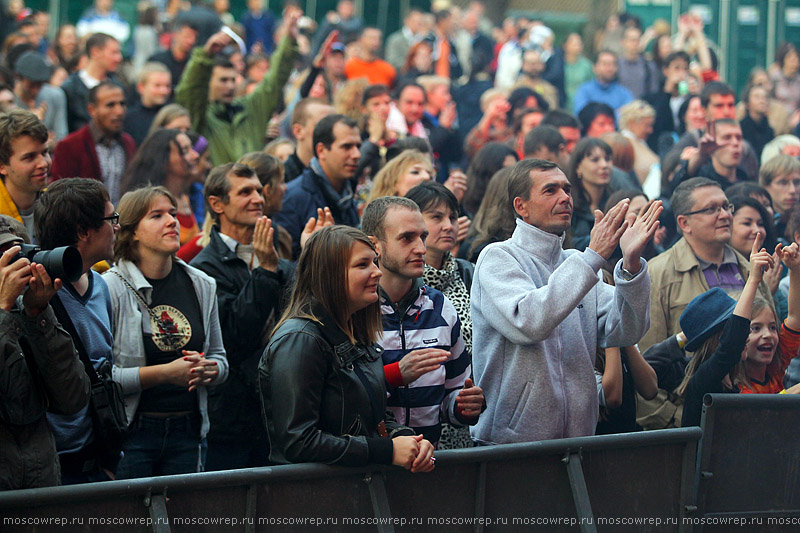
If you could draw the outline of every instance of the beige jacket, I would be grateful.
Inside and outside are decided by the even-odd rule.
[[[681,331],[679,322],[681,314],[692,299],[710,289],[700,267],[699,261],[685,238],[681,238],[671,249],[653,258],[649,264],[649,271],[651,280],[650,291],[650,328],[637,345],[642,352],[651,346]],[[749,275],[749,261],[734,250],[739,264],[739,271],[745,281]],[[772,297],[766,284],[762,281],[759,287],[759,295],[772,303]]]

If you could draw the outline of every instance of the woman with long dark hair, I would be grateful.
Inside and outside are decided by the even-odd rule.
[[[173,129],[162,129],[154,132],[144,140],[130,164],[122,181],[122,190],[126,192],[147,185],[164,186],[178,201],[178,218],[180,225],[180,241],[182,245],[191,240],[200,231],[189,200],[188,194],[199,158],[188,135],[181,130]]]
[[[572,186],[573,208],[571,236],[572,247],[582,251],[588,246],[590,239],[590,233],[595,221],[594,210],[602,210],[610,194],[608,188],[610,181],[612,166],[612,150],[606,142],[600,139],[588,137],[578,142],[571,156],[567,177]]]
[[[493,174],[479,208],[473,219],[471,227],[459,250],[459,256],[468,260],[472,263],[476,263],[481,251],[491,243],[503,241],[510,238],[516,226],[516,216],[509,198],[508,186],[511,176],[513,167],[506,167]]]
[[[477,213],[489,182],[493,175],[502,168],[512,166],[518,162],[518,156],[514,149],[505,143],[491,142],[482,147],[471,161],[467,171],[467,189],[462,203],[464,209],[468,215],[472,216]]]
[[[386,407],[386,393],[382,358],[376,342],[381,332],[381,318],[378,289],[381,273],[375,262],[377,256],[372,244],[364,232],[345,226],[329,226],[314,233],[306,242],[297,264],[297,281],[287,309],[276,328],[262,357],[259,369],[259,384],[265,421],[270,437],[270,461],[277,464],[311,462],[353,466],[375,463],[402,466],[414,472],[430,471],[434,468],[433,445],[409,428],[399,425]]]

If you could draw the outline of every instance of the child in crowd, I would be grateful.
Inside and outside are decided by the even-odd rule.
[[[738,303],[726,295],[722,289],[715,288],[693,299],[680,318],[681,326],[687,339],[685,350],[696,353],[686,369],[686,376],[678,391],[685,399],[682,422],[683,427],[700,425],[703,398],[706,393],[783,393],[782,379],[790,361],[797,355],[800,344],[800,250],[796,243],[784,248],[779,243],[775,253],[790,271],[789,315],[779,330],[775,311],[769,303],[755,296],[765,271],[776,267],[774,258],[761,246],[764,237],[760,232],[753,245],[750,257],[751,272]]]

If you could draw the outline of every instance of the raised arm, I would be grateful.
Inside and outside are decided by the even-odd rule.
[[[774,266],[774,258],[763,248],[761,248],[764,238],[763,233],[758,233],[752,247],[750,258],[750,274],[740,297],[734,309],[733,314],[747,319],[751,318],[753,303],[760,283],[763,278],[763,272]]]
[[[230,36],[224,32],[220,31],[210,37],[202,48],[198,47],[194,49],[181,79],[175,90],[175,101],[189,111],[192,122],[192,128],[196,131],[202,131],[205,121],[205,114],[209,104],[209,85],[212,75],[215,55],[231,42]]]
[[[515,344],[524,344],[543,341],[551,336],[553,331],[578,305],[599,281],[597,273],[616,247],[622,234],[628,226],[624,219],[629,201],[624,200],[602,217],[598,217],[592,232],[592,240],[586,251],[572,253],[551,273],[544,271],[533,274],[541,279],[533,280],[530,275],[508,251],[498,247],[487,248],[482,254],[476,268],[476,279],[480,281],[479,286],[473,288],[473,297],[485,320],[496,330]]]
[[[551,336],[553,331],[576,307],[599,281],[597,273],[604,263],[603,257],[591,250],[573,253],[551,273],[542,286],[538,286],[526,271],[522,269],[515,258],[502,248],[490,247],[483,252],[479,259],[473,285],[473,308],[479,308],[484,320],[495,330],[515,344],[526,344],[543,341]]]
[[[281,97],[284,86],[287,82],[292,71],[298,51],[296,38],[298,30],[297,26],[298,14],[293,11],[286,23],[289,30],[287,35],[282,39],[277,49],[270,58],[270,68],[263,78],[250,95],[246,97],[245,104],[248,114],[248,120],[257,122],[257,131],[264,131]]]
[[[792,243],[792,245],[787,247],[783,247],[779,244],[776,251],[779,255],[781,260],[789,270],[789,276],[788,315],[786,321],[786,325],[791,329],[796,331],[800,330],[800,248],[797,243]]]

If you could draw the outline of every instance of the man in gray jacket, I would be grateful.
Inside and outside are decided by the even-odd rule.
[[[517,227],[509,240],[487,246],[478,259],[471,292],[474,344],[473,366],[476,384],[484,390],[488,407],[472,430],[472,437],[484,444],[521,442],[593,435],[598,416],[597,388],[593,369],[597,347],[634,345],[649,327],[649,276],[641,252],[658,227],[658,217],[663,209],[657,201],[638,217],[626,217],[629,200],[623,200],[604,216],[597,210],[589,246],[584,252],[561,249],[566,230],[570,228],[573,206],[569,181],[555,163],[537,159],[521,160],[513,169],[508,191],[517,217]],[[598,272],[619,244],[624,256],[614,269],[615,287],[601,283]]]

